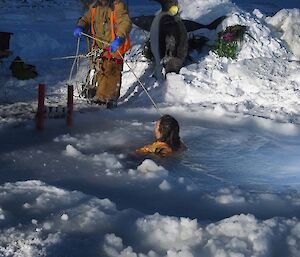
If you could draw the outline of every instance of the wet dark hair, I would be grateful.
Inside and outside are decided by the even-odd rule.
[[[169,115],[163,115],[160,119],[159,127],[158,129],[161,134],[161,137],[157,140],[159,141],[167,143],[172,149],[173,151],[177,151],[180,147],[181,143],[179,133],[179,125],[176,119],[173,117]]]

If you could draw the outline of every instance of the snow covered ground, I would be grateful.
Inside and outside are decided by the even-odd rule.
[[[253,257],[300,257],[300,151],[299,108],[300,76],[299,49],[300,1],[242,1],[212,0],[202,1],[180,0],[182,17],[206,23],[222,15],[229,16],[216,31],[235,24],[248,25],[248,31],[236,61],[218,57],[207,48],[200,54],[193,51],[194,62],[181,69],[180,74],[168,74],[166,81],[157,82],[151,75],[153,67],[140,56],[145,34],[134,26],[131,35],[133,47],[127,57],[128,63],[146,86],[162,112],[174,115],[180,121],[182,138],[189,150],[180,157],[163,159],[147,156],[135,156],[133,152],[136,148],[152,141],[154,122],[159,116],[133,75],[126,67],[123,75],[122,94],[118,108],[113,110],[96,109],[76,97],[73,127],[67,128],[64,120],[48,120],[42,133],[37,132],[33,121],[38,83],[47,83],[47,103],[65,105],[66,91],[72,60],[51,60],[55,57],[74,55],[77,41],[72,36],[74,25],[82,10],[78,0],[59,1],[0,1],[1,31],[14,32],[10,46],[15,55],[0,65],[0,256],[50,256],[87,257],[92,256],[125,257]],[[35,80],[19,81],[11,77],[8,67],[11,60],[18,55],[26,62],[36,65],[39,75]],[[129,0],[131,15],[149,14],[157,10],[157,6]],[[75,84],[84,78],[87,64],[81,61],[79,74],[70,81]],[[217,32],[202,30],[196,32],[208,36],[212,45]],[[85,40],[81,41],[81,52],[85,51]]]

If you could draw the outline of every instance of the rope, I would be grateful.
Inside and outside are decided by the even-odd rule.
[[[156,109],[160,115],[160,116],[164,116],[163,115],[159,109],[157,105],[153,99],[148,92],[148,91],[143,84],[136,74],[135,74],[130,66],[127,61],[126,62],[124,58],[119,51],[117,51],[120,56],[124,62],[130,70],[141,86],[145,92],[146,94],[149,98],[153,105]]]
[[[70,59],[83,58],[87,58],[87,55],[85,55],[81,54],[81,55],[68,56],[60,57],[51,58],[50,60],[65,60]]]
[[[71,69],[69,77],[69,83],[70,83],[72,76],[74,68],[78,58],[80,43],[80,39],[78,36],[77,43],[76,54]]]
[[[157,105],[153,99],[150,95],[148,91],[145,87],[141,81],[135,73],[128,63],[124,58],[122,54],[121,54],[119,50],[117,50],[117,52],[123,61],[127,66],[137,80],[140,85],[141,85],[142,89],[143,89],[150,100],[152,104],[160,115],[160,116],[164,116],[163,115],[159,109]],[[82,35],[86,36],[87,37],[97,41],[104,44],[109,45],[111,44],[107,42],[94,37],[87,34],[83,32],[82,31]]]
[[[75,56],[71,69],[69,77],[68,84],[72,83],[71,82],[71,80],[73,73],[76,63],[77,63],[77,73],[75,74],[78,74],[79,68],[79,58],[80,60],[79,55],[80,43],[80,39],[78,36],[77,43],[76,52]],[[76,88],[77,92],[79,92],[78,83],[76,83]]]

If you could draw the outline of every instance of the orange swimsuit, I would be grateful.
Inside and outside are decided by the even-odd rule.
[[[171,148],[168,144],[164,142],[157,141],[149,145],[147,145],[143,147],[136,150],[136,152],[142,154],[146,154],[151,153],[157,155],[161,157],[170,156],[173,152]]]
[[[159,141],[155,141],[154,143],[145,146],[136,150],[136,153],[143,154],[147,154],[149,153],[157,155],[161,157],[171,156],[172,154],[176,153],[180,153],[186,150],[188,148],[184,145],[185,144],[181,142],[180,148],[175,152],[172,149],[167,143]]]

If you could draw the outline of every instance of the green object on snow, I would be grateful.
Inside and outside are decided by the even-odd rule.
[[[238,45],[243,41],[244,35],[246,33],[247,27],[242,25],[233,25],[235,26],[230,26],[228,27],[224,30],[218,33],[218,37],[216,41],[214,52],[220,57],[225,57],[233,59],[237,58]]]

